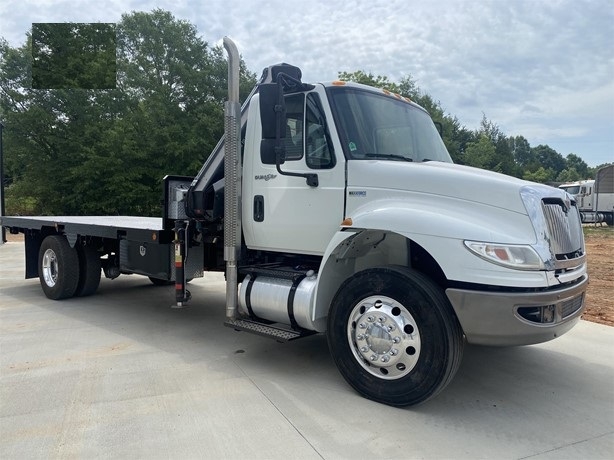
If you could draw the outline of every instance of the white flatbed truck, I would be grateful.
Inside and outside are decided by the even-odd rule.
[[[143,274],[159,284],[174,283],[178,308],[191,300],[185,281],[209,271],[226,271],[226,325],[236,330],[253,332],[283,341],[325,332],[336,365],[347,382],[364,397],[395,406],[416,405],[436,395],[451,381],[461,362],[464,343],[503,346],[532,344],[553,339],[568,331],[581,317],[588,280],[584,242],[578,210],[572,196],[560,190],[477,169],[453,164],[436,128],[426,111],[406,98],[383,90],[346,82],[305,84],[298,68],[284,63],[268,67],[242,108],[238,102],[239,53],[230,39],[223,39],[229,55],[229,99],[225,107],[225,135],[195,178],[165,177],[163,218],[117,217],[1,217],[1,225],[12,233],[25,233],[26,278],[39,277],[44,293],[53,300],[95,293],[102,271],[110,279],[125,273]]]

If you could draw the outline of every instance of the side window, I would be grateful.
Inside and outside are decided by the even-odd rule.
[[[314,93],[309,93],[307,97],[306,106],[305,128],[306,138],[305,146],[306,148],[306,163],[309,168],[314,169],[329,169],[335,166],[335,159],[327,130],[327,127],[318,96]]]
[[[306,99],[303,93],[290,95],[285,97],[286,109],[286,131],[285,135],[286,161],[293,161],[300,160],[305,156],[307,166],[311,169],[329,169],[335,166],[335,158],[328,133],[325,119],[318,96],[314,93],[309,93]]]
[[[286,131],[285,135],[286,161],[299,160],[303,158],[303,135],[304,131],[303,127],[304,121],[304,93],[291,95],[285,97],[286,110]]]

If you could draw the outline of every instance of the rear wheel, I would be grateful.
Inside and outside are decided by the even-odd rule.
[[[38,266],[39,272],[39,278],[43,291],[47,297],[54,300],[58,300],[71,297],[75,294],[79,280],[79,258],[75,248],[71,248],[67,241],[63,236],[57,235],[46,236],[42,243],[39,252]]]
[[[332,354],[338,368],[348,383],[363,396],[376,401],[395,406],[414,405],[425,401],[439,393],[453,378],[461,362],[464,343],[461,329],[450,305],[441,288],[424,275],[404,267],[390,266],[368,269],[358,273],[343,284],[333,300],[328,319],[327,337]]]

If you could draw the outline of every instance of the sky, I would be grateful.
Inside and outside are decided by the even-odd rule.
[[[468,129],[478,129],[484,115],[509,136],[523,135],[533,147],[545,143],[564,156],[574,152],[591,167],[614,161],[614,0],[346,0],[338,2],[325,0],[1,0],[0,5],[0,35],[13,46],[22,45],[33,22],[119,22],[122,14],[159,8],[170,11],[177,19],[187,20],[196,26],[201,37],[211,45],[219,44],[224,35],[234,40],[249,70],[260,76],[262,69],[272,63],[285,62],[301,67],[304,81],[334,81],[340,72],[361,70],[397,81],[409,75],[422,91],[439,101],[446,113],[455,117]]]

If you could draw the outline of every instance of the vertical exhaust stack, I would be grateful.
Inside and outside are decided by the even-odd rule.
[[[237,48],[233,41],[228,37],[224,37],[223,43],[228,55],[228,100],[225,104],[225,147],[224,170],[225,177],[224,184],[224,259],[226,263],[226,318],[231,320],[236,318],[238,306],[238,274],[237,259],[241,242],[241,216],[240,212],[241,202],[241,170],[240,145],[240,130],[241,110],[239,102],[239,78],[240,60]]]

